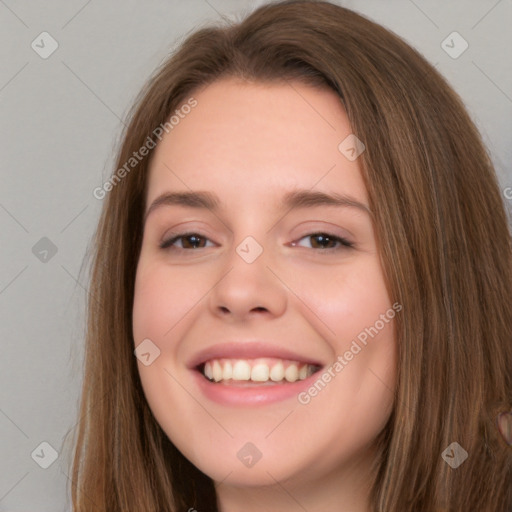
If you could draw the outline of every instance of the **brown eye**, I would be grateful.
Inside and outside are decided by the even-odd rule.
[[[311,239],[311,248],[315,249],[332,250],[340,249],[349,248],[353,247],[353,244],[344,238],[332,234],[320,232],[318,233],[314,233],[304,236],[299,240],[307,239]],[[292,245],[299,245],[297,242]]]
[[[182,240],[182,247],[174,247],[176,249],[180,250],[193,249],[197,249],[204,248],[205,244],[208,239],[197,233],[191,232],[189,233],[183,233],[176,236],[168,240],[161,243],[159,248],[165,249],[173,247],[174,245],[178,240]]]

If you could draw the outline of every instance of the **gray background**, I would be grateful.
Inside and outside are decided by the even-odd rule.
[[[222,15],[234,20],[264,2],[225,0],[155,0],[144,2],[132,0],[20,2],[0,0],[0,118],[1,162],[0,217],[1,238],[0,269],[1,352],[0,363],[0,511],[64,511],[70,509],[69,448],[63,439],[75,427],[82,366],[85,304],[87,281],[80,271],[85,252],[99,216],[101,202],[91,195],[94,188],[102,185],[112,171],[114,151],[124,116],[143,82],[182,38],[197,26],[221,20]],[[511,185],[512,74],[510,65],[512,0],[445,1],[441,0],[346,0],[339,3],[364,14],[402,36],[440,70],[464,100],[493,157],[503,192]],[[455,30],[469,43],[469,48],[455,60],[444,51],[440,43]],[[59,43],[56,51],[44,60],[30,45],[45,30]],[[48,442],[59,454],[47,470],[38,465],[50,462],[51,452],[42,442]],[[56,253],[43,254],[40,249],[51,246]],[[512,201],[506,201],[509,212]]]

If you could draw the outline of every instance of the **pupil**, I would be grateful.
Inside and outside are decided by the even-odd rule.
[[[194,235],[189,235],[189,236],[184,239],[188,241],[192,240],[192,244],[191,245],[195,248],[197,248],[195,244],[197,244],[200,238]],[[189,245],[188,243],[185,245]]]
[[[314,235],[315,239],[318,240],[322,247],[325,247],[325,245],[322,245],[322,242],[327,242],[327,244],[330,240],[331,239],[327,236],[320,234],[318,235]]]

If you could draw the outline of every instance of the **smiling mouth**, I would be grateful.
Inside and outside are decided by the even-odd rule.
[[[321,366],[295,361],[275,358],[235,359],[222,358],[209,360],[195,367],[209,382],[221,385],[244,386],[273,385],[289,383],[304,380],[321,370]]]

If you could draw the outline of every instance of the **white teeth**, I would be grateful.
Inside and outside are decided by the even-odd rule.
[[[206,363],[204,369],[204,375],[211,380],[213,379],[212,365],[209,361],[207,362]]]
[[[297,367],[295,364],[291,364],[285,371],[285,379],[289,382],[293,382],[297,380],[299,376]]]
[[[252,369],[251,374],[251,380],[254,381],[261,382],[265,382],[268,380],[269,376],[269,366],[263,363],[260,363],[255,365]]]
[[[223,370],[219,362],[220,361],[214,360],[213,364],[212,365],[213,379],[217,382],[219,382],[223,377]]]
[[[284,376],[284,367],[282,363],[278,362],[277,364],[273,366],[270,372],[270,377],[272,381],[277,382],[283,380]]]
[[[247,361],[237,361],[233,367],[232,380],[249,380],[251,376],[251,367]]]
[[[232,378],[233,374],[233,368],[231,362],[227,361],[224,365],[223,374],[223,380],[227,380]]]
[[[222,381],[250,381],[263,383],[268,381],[279,382],[285,381],[292,382],[305,379],[314,373],[318,368],[312,365],[292,361],[261,358],[254,360],[239,360],[215,359],[205,362],[203,370],[204,375],[211,381],[219,382]]]

